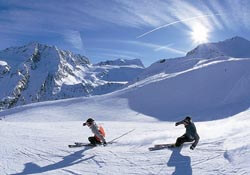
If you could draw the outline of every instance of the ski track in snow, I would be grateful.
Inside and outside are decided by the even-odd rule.
[[[1,144],[0,151],[1,156],[0,163],[0,174],[22,175],[31,174],[56,174],[75,175],[86,174],[90,175],[99,174],[105,174],[159,175],[167,174],[172,175],[183,175],[200,174],[204,175],[217,174],[223,174],[228,175],[235,174],[245,175],[250,173],[248,165],[250,161],[249,157],[250,153],[249,149],[250,129],[245,129],[250,120],[249,116],[250,112],[246,111],[233,117],[216,121],[206,122],[195,122],[201,138],[200,142],[194,151],[189,149],[190,144],[186,144],[180,149],[165,149],[151,152],[147,149],[154,144],[161,143],[173,143],[177,137],[184,133],[184,127],[175,127],[173,122],[135,122],[99,121],[107,131],[107,140],[111,140],[128,131],[135,128],[135,131],[121,138],[117,142],[104,147],[101,146],[93,148],[68,148],[67,145],[78,141],[87,142],[87,137],[92,135],[89,129],[82,126],[82,121],[52,122],[19,122],[4,120],[0,121],[1,134],[0,139]],[[234,127],[228,127],[233,125]]]

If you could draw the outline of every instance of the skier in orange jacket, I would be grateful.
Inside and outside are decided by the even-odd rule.
[[[88,139],[92,145],[96,146],[97,144],[101,144],[105,145],[107,144],[105,138],[104,139],[105,135],[105,132],[102,126],[98,126],[95,122],[94,119],[90,118],[84,123],[83,122],[83,126],[86,126],[87,125],[91,130],[94,135],[94,136],[88,138]]]

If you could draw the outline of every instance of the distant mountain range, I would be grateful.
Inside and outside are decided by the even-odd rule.
[[[26,104],[42,101],[62,99],[74,97],[97,95],[108,93],[117,90],[133,79],[145,69],[142,63],[139,59],[129,60],[120,59],[116,60],[103,62],[96,64],[91,64],[88,58],[68,51],[61,50],[54,46],[50,46],[33,42],[24,46],[8,48],[0,52],[0,109],[4,109]]]
[[[214,118],[219,118],[217,115],[227,115],[241,111],[250,106],[250,67],[250,41],[240,37],[235,37],[216,43],[201,44],[191,51],[184,57],[160,60],[145,69],[140,59],[128,60],[121,59],[105,61],[95,64],[91,64],[89,60],[84,56],[73,54],[72,52],[61,50],[54,46],[48,46],[37,43],[33,43],[20,47],[15,47],[6,49],[0,52],[0,109],[5,109],[20,105],[43,101],[85,96],[101,95],[123,89],[116,95],[123,99],[127,99],[131,109],[149,116],[153,116],[160,119],[184,115],[187,113],[194,115],[198,114],[211,115],[208,111],[216,113]],[[227,104],[231,110],[228,111]]]

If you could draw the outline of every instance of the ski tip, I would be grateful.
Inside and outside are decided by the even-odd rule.
[[[154,147],[147,148],[149,149],[147,150],[152,151],[159,150]]]

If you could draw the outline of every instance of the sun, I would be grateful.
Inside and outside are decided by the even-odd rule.
[[[193,42],[196,44],[199,44],[208,42],[209,34],[209,30],[207,28],[200,24],[197,24],[192,27],[191,35],[190,33]]]

